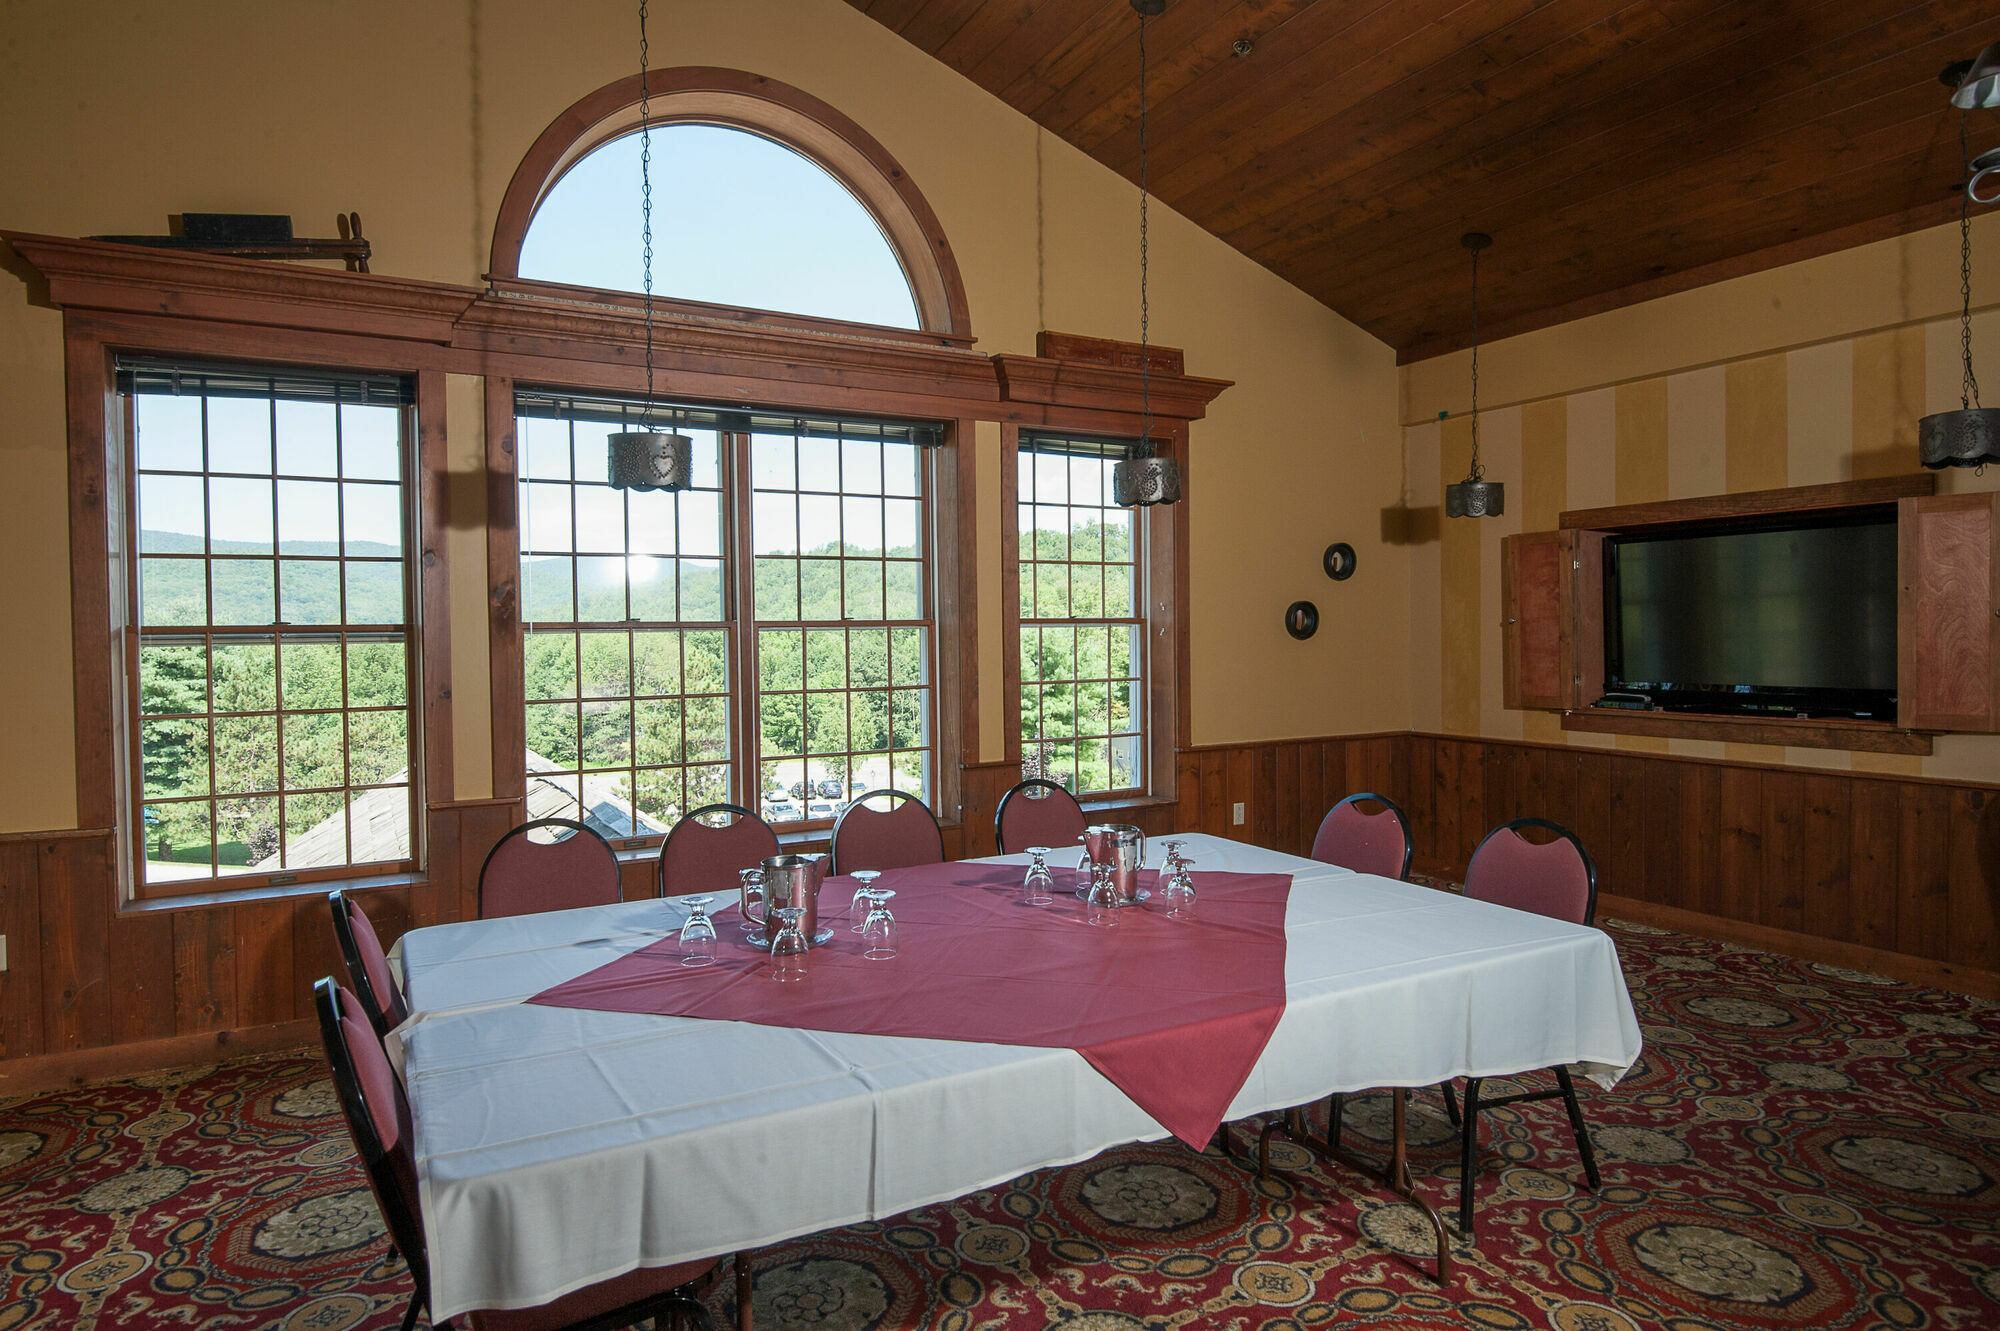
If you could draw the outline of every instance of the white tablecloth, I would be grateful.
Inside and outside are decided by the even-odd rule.
[[[952,1198],[1045,1166],[1077,1162],[1115,1145],[1168,1135],[1073,1051],[813,1032],[732,1023],[525,1005],[520,1000],[675,932],[686,910],[671,899],[430,927],[405,936],[400,951],[413,1018],[398,1033],[411,1099],[436,1319],[476,1309],[532,1306],[619,1273],[757,1246]],[[1200,834],[1183,837],[1199,871],[1291,872],[1285,1014],[1230,1112],[1232,1118],[1298,1105],[1338,1090],[1417,1085],[1573,1063],[1608,1087],[1637,1059],[1641,1038],[1614,947],[1604,933]]]

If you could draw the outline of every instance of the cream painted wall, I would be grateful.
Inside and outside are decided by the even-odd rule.
[[[1550,530],[1561,510],[1914,472],[1916,419],[1960,404],[1958,228],[1949,226],[1727,282],[1511,339],[1480,349],[1482,453],[1490,476],[1508,483],[1508,516],[1480,523],[1476,556],[1467,519],[1447,524],[1438,560],[1419,552],[1412,563],[1412,607],[1417,616],[1442,612],[1438,674],[1420,678],[1412,714],[1444,731],[1833,768],[1908,772],[1961,780],[2000,781],[2000,736],[1941,736],[1928,758],[1563,732],[1552,715],[1495,708],[1501,657],[1489,623],[1498,620],[1498,539],[1509,530]],[[1437,417],[1469,406],[1469,352],[1403,368],[1404,440],[1414,473],[1430,481],[1425,503],[1465,472],[1464,416]],[[1975,370],[1988,386],[1989,405],[2000,393],[2000,216],[1986,215],[1974,227]],[[1951,470],[1940,475],[1941,492],[2000,489],[2000,475]],[[1477,640],[1449,632],[1455,609],[1481,626]]]
[[[558,7],[526,0],[315,0],[282,6],[239,0],[153,5],[134,0],[9,0],[0,59],[0,178],[9,182],[0,227],[62,235],[158,231],[182,209],[291,213],[300,234],[329,234],[337,212],[360,211],[381,273],[474,284],[486,268],[494,212],[518,160],[549,121],[580,96],[631,72],[635,56],[632,8],[621,0],[575,0]],[[1402,483],[1395,366],[1389,349],[1174,214],[1154,206],[1151,337],[1186,349],[1189,372],[1237,381],[1191,434],[1192,743],[1396,729],[1409,725],[1410,553],[1380,540],[1380,510],[1396,505]],[[1135,189],[839,0],[676,0],[651,14],[653,65],[711,64],[751,70],[800,87],[850,115],[895,154],[936,210],[962,268],[980,350],[1031,352],[1038,327],[1125,339],[1138,336]],[[7,280],[0,292],[0,562],[12,575],[8,622],[32,650],[0,653],[0,832],[74,825],[60,314],[34,305],[27,284]],[[481,505],[469,497],[451,532],[459,796],[481,795],[494,759],[477,718],[485,690]],[[998,757],[998,449],[982,432],[975,555],[980,564],[982,757]],[[454,496],[477,496],[476,384],[454,380],[448,393]],[[1324,629],[1305,645],[1282,633],[1282,607],[1303,596],[1321,603]],[[1319,572],[1319,550],[1337,538],[1357,546],[1360,574],[1336,586]]]

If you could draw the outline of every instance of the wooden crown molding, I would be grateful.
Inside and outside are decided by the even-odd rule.
[[[1849,481],[1674,500],[1565,511],[1558,516],[1561,529],[1617,531],[1683,522],[1819,512],[1842,508],[1894,502],[1903,498],[1935,494],[1937,483],[1936,473],[1923,472]]]
[[[1001,353],[991,358],[999,378],[1002,397],[1007,401],[1139,413],[1142,400],[1142,376],[1139,370],[1088,362],[1050,359]],[[1154,373],[1145,388],[1155,416],[1184,421],[1203,419],[1207,405],[1234,381]]]

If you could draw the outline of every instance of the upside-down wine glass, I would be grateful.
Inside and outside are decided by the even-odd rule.
[[[1166,883],[1163,896],[1167,907],[1166,914],[1168,918],[1178,920],[1192,920],[1195,916],[1196,895],[1189,870],[1195,862],[1176,858],[1174,870]]]
[[[1119,900],[1110,865],[1093,865],[1092,879],[1086,903],[1085,915],[1087,924],[1102,928],[1112,928],[1118,925]]]
[[[881,871],[871,869],[855,870],[851,875],[858,884],[850,903],[851,931],[858,933],[864,932],[873,882],[880,877]]]
[[[898,955],[898,926],[888,907],[888,902],[896,893],[893,889],[871,888],[868,893],[869,909],[865,920],[863,933],[864,959],[875,961],[891,959]]]
[[[707,895],[695,895],[684,898],[690,913],[679,934],[680,965],[691,967],[712,965],[716,959],[717,935],[712,919],[704,909],[714,899]]]
[[[1042,906],[1052,904],[1054,884],[1053,876],[1046,863],[1046,856],[1051,853],[1051,847],[1028,847],[1026,853],[1031,855],[1033,861],[1024,878],[1021,904],[1029,906]]]
[[[783,926],[771,944],[771,976],[777,982],[795,982],[807,979],[807,964],[808,942],[800,926],[800,921],[805,912],[803,906],[780,907],[776,912]]]

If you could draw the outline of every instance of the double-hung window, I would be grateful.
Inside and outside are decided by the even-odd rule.
[[[1122,443],[1022,431],[1017,453],[1020,703],[1023,776],[1053,779],[1079,795],[1116,796],[1140,792],[1148,785],[1144,531],[1134,512],[1111,502],[1111,469],[1124,450]]]
[[[399,378],[125,359],[118,364],[118,386],[130,433],[130,543],[137,575],[129,580],[128,661],[139,892],[154,895],[412,869],[419,783],[411,700],[415,655],[408,568],[410,387]]]
[[[576,818],[616,841],[658,839],[685,813],[721,800],[753,808],[777,824],[824,823],[860,791],[888,785],[934,799],[936,766],[929,486],[934,426],[661,406],[554,391],[517,391],[528,816]],[[693,439],[694,486],[678,493],[612,490],[607,481],[607,435],[641,427],[675,431]]]

